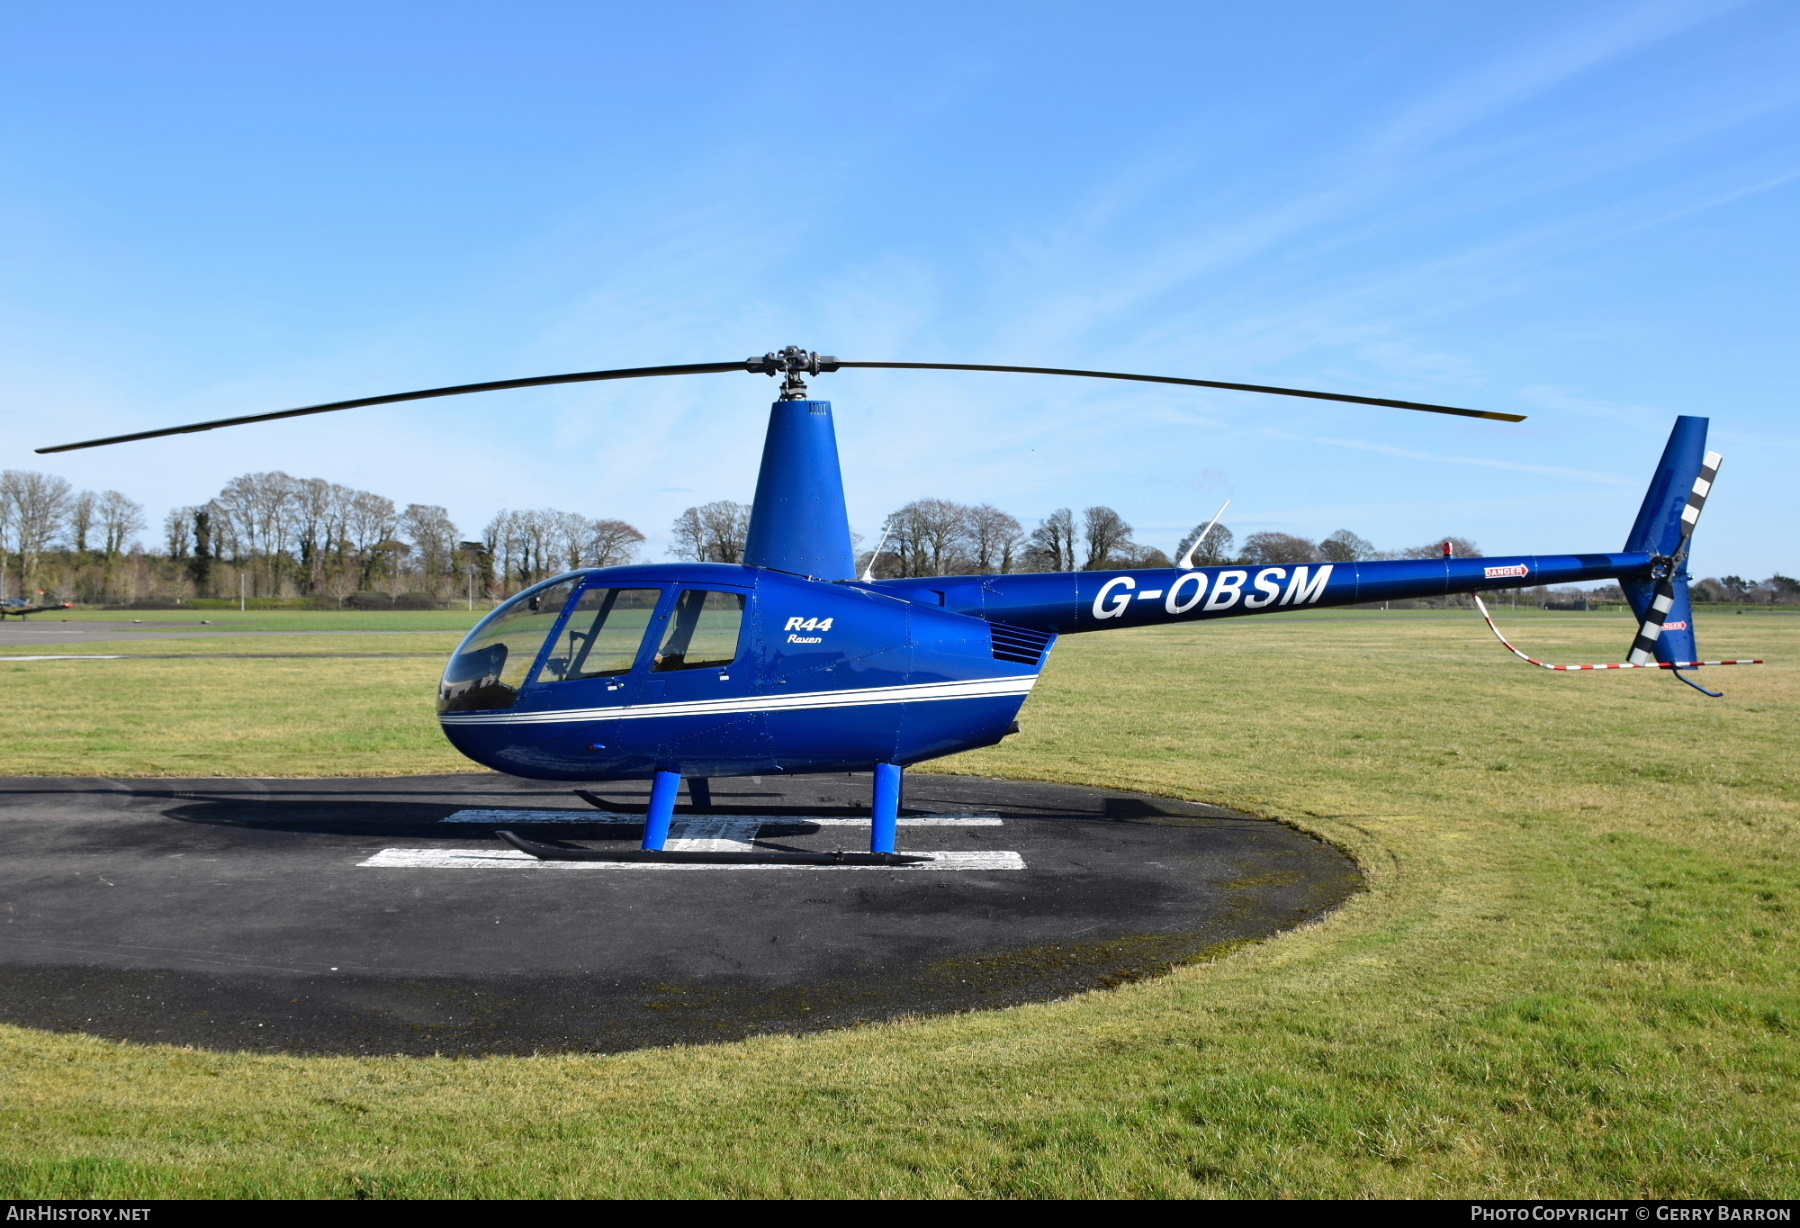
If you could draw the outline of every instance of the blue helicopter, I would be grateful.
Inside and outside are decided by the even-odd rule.
[[[850,367],[1015,372],[1141,381],[1292,396],[1507,421],[1521,415],[1290,388],[1111,372],[975,364],[852,362],[790,347],[742,362],[622,369],[453,386],[225,419],[39,449],[57,452],[387,403],[542,385],[737,371],[783,377],[771,411],[742,565],[669,563],[574,571],[543,581],[499,605],[466,636],[443,673],[437,707],[445,737],[471,760],[512,775],[555,781],[652,781],[640,851],[563,850],[501,832],[513,845],[539,857],[900,865],[895,838],[904,769],[909,765],[996,743],[1018,729],[1017,717],[1059,635],[1544,584],[1617,579],[1640,624],[1626,663],[1545,668],[1659,668],[1712,696],[1684,674],[1701,666],[1755,662],[1697,660],[1686,567],[1688,545],[1721,459],[1705,448],[1706,418],[1679,417],[1622,552],[1442,559],[1263,566],[1192,566],[1192,548],[1176,568],[874,580],[856,573],[830,403],[810,398],[805,378]],[[682,785],[696,807],[710,807],[710,778],[872,770],[874,783],[869,853],[706,853],[664,849]]]

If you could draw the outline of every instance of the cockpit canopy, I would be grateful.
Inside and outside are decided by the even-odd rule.
[[[647,664],[650,672],[727,667],[738,655],[747,594],[680,585],[662,610],[670,589],[659,585],[606,583],[602,577],[577,575],[554,578],[523,592],[501,605],[470,632],[447,666],[439,690],[439,712],[512,708],[527,686],[574,682],[631,674],[642,653],[647,634],[659,620],[664,624],[658,649]]]

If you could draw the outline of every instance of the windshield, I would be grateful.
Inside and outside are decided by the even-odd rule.
[[[470,633],[448,664],[439,690],[439,712],[512,707],[526,676],[574,588],[576,581],[570,578],[524,592],[496,610]]]

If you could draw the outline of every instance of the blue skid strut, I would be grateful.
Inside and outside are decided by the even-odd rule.
[[[903,768],[895,764],[877,763],[874,767],[874,779],[870,852],[875,853],[896,853],[898,812],[900,806],[903,774]]]
[[[674,809],[682,781],[680,773],[669,771],[657,771],[654,775],[642,846],[644,851],[660,851],[664,849],[670,830]]]

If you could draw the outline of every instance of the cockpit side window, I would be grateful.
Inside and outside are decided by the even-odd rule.
[[[663,590],[659,588],[586,588],[578,597],[539,674],[538,681],[547,683],[627,674],[631,670]]]
[[[652,668],[655,672],[728,666],[736,658],[745,604],[745,595],[741,593],[689,589],[680,594]]]
[[[514,704],[527,675],[573,591],[576,581],[572,579],[523,593],[488,617],[467,637],[449,663],[440,686],[439,712],[509,708]]]

